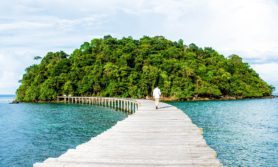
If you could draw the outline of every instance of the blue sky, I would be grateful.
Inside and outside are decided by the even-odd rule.
[[[132,36],[137,39],[145,35],[152,36],[161,35],[173,40],[183,39],[186,44],[195,43],[199,46],[210,46],[226,56],[233,54],[238,54],[257,71],[264,80],[278,88],[278,79],[276,76],[278,73],[278,3],[274,0],[176,0],[83,0],[76,1],[72,0],[10,0],[0,2],[0,94],[13,94],[18,86],[18,82],[24,73],[24,69],[32,64],[36,63],[32,58],[36,56],[43,56],[49,51],[58,51],[63,50],[69,53],[75,48],[79,47],[84,41],[89,41],[93,38],[97,37],[101,37],[108,34],[120,38],[124,36]]]

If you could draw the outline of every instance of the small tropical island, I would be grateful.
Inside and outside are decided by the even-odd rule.
[[[149,37],[145,36],[137,40],[130,37],[126,37],[118,39],[108,35],[101,38],[93,39],[89,42],[84,43],[70,55],[62,51],[56,52],[49,52],[43,58],[39,56],[34,58],[41,62],[27,68],[20,85],[16,92],[17,101],[28,102],[51,101],[55,100],[59,95],[78,96],[93,96],[143,98],[151,97],[152,90],[155,86],[159,86],[162,92],[164,100],[187,100],[210,99],[235,99],[259,97],[271,96],[274,88],[263,80],[260,77],[248,64],[243,62],[241,57],[237,55],[233,55],[226,57],[209,47],[201,48],[194,44],[185,45],[183,40],[173,41],[167,39],[162,36]]]

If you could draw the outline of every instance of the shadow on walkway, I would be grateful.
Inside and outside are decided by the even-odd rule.
[[[161,106],[163,107],[158,107],[158,109],[169,108],[173,106]]]

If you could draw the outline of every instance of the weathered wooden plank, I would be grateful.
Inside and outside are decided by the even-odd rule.
[[[78,146],[74,149],[70,149],[58,158],[49,158],[42,163],[37,163],[33,165],[36,167],[60,167],[58,166],[72,167],[79,166],[84,167],[91,166],[104,167],[120,166],[118,167],[129,166],[203,166],[221,166],[221,164],[216,157],[216,152],[207,145],[202,135],[202,130],[192,123],[189,117],[180,110],[173,106],[163,103],[161,103],[160,109],[156,110],[152,101],[148,100],[137,100],[140,104],[138,111],[133,114],[128,116],[125,120],[119,122],[108,130],[93,138],[89,141]],[[131,102],[126,100],[117,101],[125,111],[131,108]],[[107,105],[112,106],[114,105],[109,105],[110,99]]]

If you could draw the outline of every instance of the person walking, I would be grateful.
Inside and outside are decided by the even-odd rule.
[[[161,93],[160,89],[158,87],[155,87],[154,91],[153,89],[153,96],[155,100],[155,104],[157,110],[158,109],[159,101],[159,100]]]

